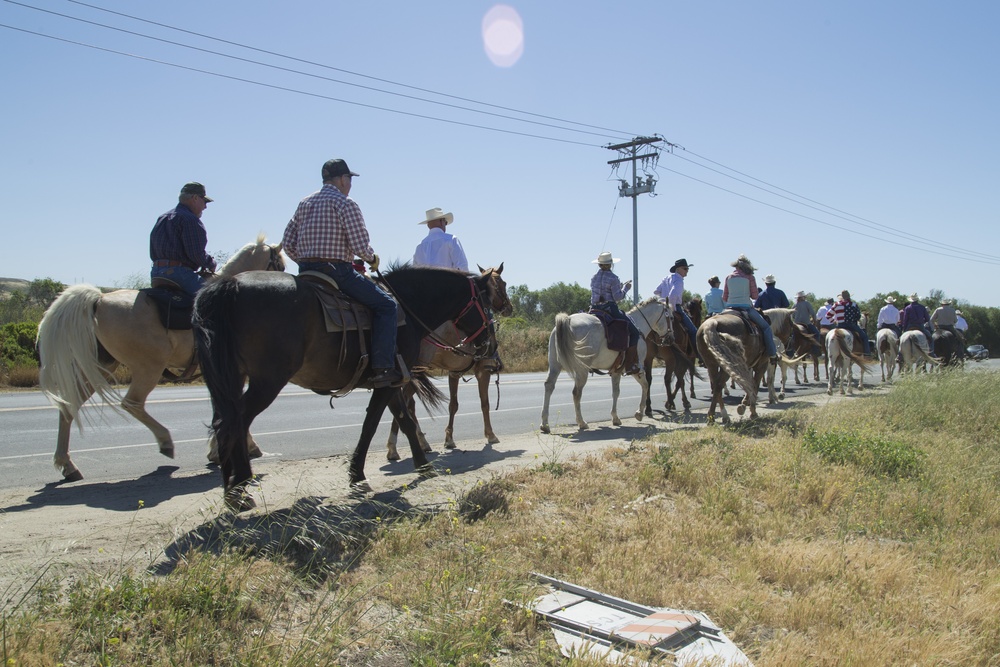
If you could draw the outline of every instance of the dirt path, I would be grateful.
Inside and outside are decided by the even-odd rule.
[[[5,606],[15,601],[47,567],[104,574],[126,568],[143,569],[176,558],[181,544],[189,544],[223,513],[219,471],[215,470],[176,476],[171,466],[164,466],[138,479],[104,483],[62,485],[50,484],[41,489],[23,487],[0,492],[0,599]],[[431,459],[440,475],[419,480],[407,455],[402,462],[388,463],[379,447],[370,455],[366,470],[375,497],[390,497],[411,507],[438,505],[458,497],[477,482],[521,467],[568,461],[610,446],[625,445],[661,431],[704,424],[704,408],[683,421],[627,419],[622,427],[612,427],[609,422],[592,422],[590,430],[578,433],[574,425],[554,428],[553,433],[501,438],[502,442],[491,447],[475,441],[460,442],[459,449],[442,452],[439,443]],[[254,466],[261,483],[254,493],[259,508],[239,518],[247,520],[286,510],[307,498],[314,506],[345,506],[359,501],[348,494],[346,456],[302,461],[264,460]],[[794,399],[821,404],[831,401],[825,394]]]

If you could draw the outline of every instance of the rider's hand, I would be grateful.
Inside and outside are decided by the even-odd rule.
[[[630,289],[632,284],[632,280],[626,280],[623,284],[623,291],[626,291]]]
[[[370,272],[374,273],[378,272],[379,268],[380,260],[377,254],[373,254],[372,258],[369,262]]]

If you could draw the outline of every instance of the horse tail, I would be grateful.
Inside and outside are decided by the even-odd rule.
[[[442,408],[445,404],[445,396],[427,374],[423,372],[413,372],[411,380],[416,395],[429,412],[436,409]]]
[[[703,328],[704,334],[704,341],[708,350],[734,381],[750,396],[756,396],[756,383],[753,378],[753,373],[746,361],[744,355],[744,348],[741,340],[734,336],[719,332],[716,326],[707,326]]]
[[[196,297],[192,318],[194,339],[203,378],[211,396],[214,414],[211,426],[216,435],[220,459],[223,463],[224,484],[228,489],[230,480],[226,478],[226,464],[234,450],[234,443],[241,442],[247,431],[243,420],[242,397],[245,377],[242,372],[237,347],[236,328],[231,324],[236,321],[235,308],[238,286],[233,278],[222,278],[202,288]]]
[[[574,375],[586,373],[590,370],[588,366],[582,362],[577,354],[570,324],[570,316],[565,313],[556,314],[554,331],[555,337],[555,347],[557,359],[562,367]]]
[[[910,339],[909,341],[911,348],[911,355],[914,348],[918,351],[919,356],[925,361],[934,365],[939,365],[941,361],[930,356],[928,352],[918,343]]]
[[[68,287],[48,308],[39,324],[36,344],[40,359],[39,383],[42,390],[65,418],[76,421],[80,409],[92,394],[96,394],[116,411],[121,412],[120,404],[121,398],[111,383],[108,370],[99,362],[99,345],[96,333],[95,309],[102,296],[101,291],[92,285],[81,284]],[[77,420],[78,427],[82,433],[83,425]]]
[[[852,349],[848,348],[846,341],[843,336],[836,336],[836,338],[841,354],[849,359],[860,367],[862,371],[870,371],[870,368],[865,358],[861,355],[854,353]]]

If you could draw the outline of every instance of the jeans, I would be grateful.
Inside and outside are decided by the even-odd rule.
[[[395,301],[375,283],[357,272],[351,263],[344,262],[330,263],[320,263],[304,262],[299,264],[299,271],[317,271],[334,278],[343,293],[369,308],[373,312],[371,369],[394,368],[397,330],[397,306]]]
[[[863,345],[864,354],[867,355],[870,353],[870,344],[866,332],[856,323],[853,324],[839,323],[836,328],[845,328],[861,338]]]
[[[169,280],[177,284],[186,293],[193,297],[198,290],[203,286],[204,278],[193,270],[185,266],[165,267],[160,267],[154,266],[151,270],[151,279],[162,278]]]
[[[777,356],[777,353],[771,328],[769,324],[759,312],[751,306],[729,305],[730,308],[744,311],[762,330],[764,339],[765,347],[769,356],[773,357]]]

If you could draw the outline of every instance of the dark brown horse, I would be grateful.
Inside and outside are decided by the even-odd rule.
[[[667,395],[665,410],[676,411],[676,396],[680,392],[684,410],[689,411],[691,406],[685,387],[686,378],[690,377],[690,396],[695,399],[694,378],[702,379],[696,368],[695,345],[684,328],[679,314],[675,313],[671,322],[671,333],[663,340],[651,335],[646,337],[647,353],[643,367],[647,381],[651,385],[653,360],[659,359],[664,367],[664,382]],[[695,297],[684,306],[697,330],[702,320],[702,301]],[[652,416],[651,400],[647,398],[645,410],[646,416]]]
[[[500,358],[495,355],[485,356],[482,350],[470,349],[462,343],[463,337],[452,322],[446,322],[422,343],[420,356],[416,366],[434,370],[448,371],[449,385],[449,420],[445,432],[445,449],[452,449],[456,446],[454,440],[454,421],[458,406],[458,383],[463,376],[470,373],[477,379],[484,426],[484,434],[489,444],[496,444],[500,442],[491,427],[489,401],[489,384],[491,376],[501,370]],[[513,310],[507,293],[506,284],[502,278],[503,262],[497,267],[479,268],[481,275],[487,277],[487,298],[493,313],[509,317]],[[400,461],[397,445],[399,426],[394,418],[387,443],[387,460]],[[415,416],[414,387],[408,385],[403,389],[411,414]],[[425,435],[418,427],[418,438],[424,452],[432,452]]]
[[[246,446],[246,434],[255,417],[269,406],[289,381],[321,394],[343,393],[355,386],[367,387],[372,373],[363,350],[371,348],[369,331],[364,332],[365,347],[358,331],[327,331],[323,313],[311,286],[299,277],[277,273],[252,272],[221,280],[203,289],[196,300],[194,318],[196,347],[216,415],[212,425],[217,435],[226,504],[239,511],[255,506],[245,487],[253,477]],[[414,367],[424,337],[449,320],[476,345],[485,344],[495,351],[495,335],[486,300],[487,277],[472,277],[453,270],[405,267],[386,273],[383,280],[406,314],[406,324],[398,328],[397,351],[406,369]],[[406,408],[401,389],[388,387],[373,389],[359,439],[349,464],[349,483],[357,489],[367,489],[364,464],[369,447],[385,409],[389,407],[409,441],[415,467],[423,474],[434,474],[417,440],[415,422]],[[418,395],[432,407],[444,398],[424,374],[414,373]]]

